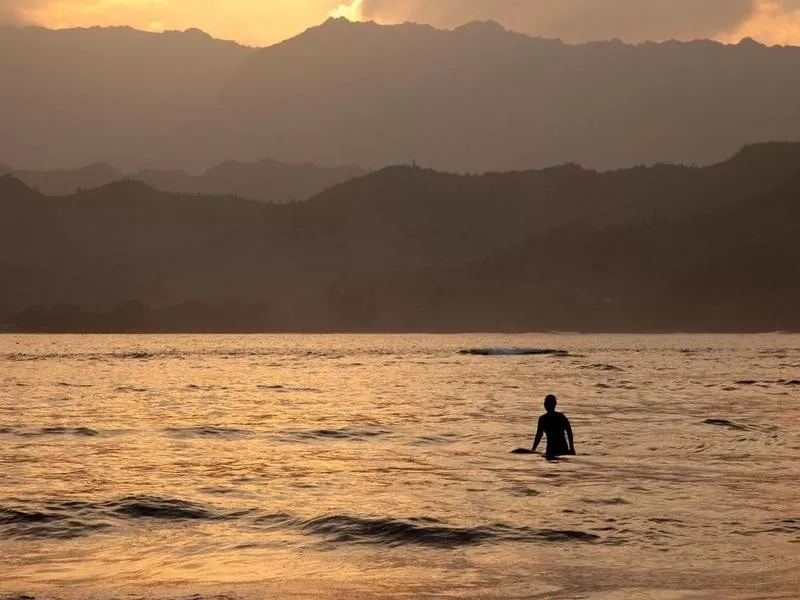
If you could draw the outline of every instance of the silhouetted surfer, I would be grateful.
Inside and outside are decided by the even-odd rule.
[[[555,396],[551,394],[544,399],[544,406],[547,412],[539,418],[537,429],[532,449],[535,452],[544,434],[548,440],[545,452],[545,457],[549,459],[564,455],[575,455],[573,436],[569,420],[564,414],[556,411],[557,400]]]

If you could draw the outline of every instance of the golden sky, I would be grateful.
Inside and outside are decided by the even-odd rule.
[[[385,23],[413,21],[430,23],[439,27],[453,27],[472,20],[497,20],[510,29],[547,37],[560,37],[569,43],[617,37],[632,42],[647,40],[711,38],[733,43],[748,35],[768,44],[800,44],[800,0],[0,0],[0,22],[33,23],[53,28],[101,25],[129,25],[139,29],[152,30],[199,28],[216,37],[235,40],[252,45],[266,45],[283,40],[325,20],[329,16],[344,16],[354,20],[371,19]]]
[[[759,40],[767,44],[800,45],[800,6],[786,6],[776,0],[760,2],[753,13],[737,27],[718,36],[719,41],[730,42],[737,42],[743,38],[748,37]]]
[[[154,30],[199,28],[216,37],[236,40],[249,45],[267,45],[290,37],[313,25],[319,24],[339,5],[341,0],[66,0],[50,2],[43,0],[20,0],[20,4],[27,3],[27,9],[18,13],[19,20],[54,28],[101,25],[127,25],[144,30]]]

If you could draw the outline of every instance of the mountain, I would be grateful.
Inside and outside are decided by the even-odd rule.
[[[200,122],[207,117],[225,80],[243,65],[254,50],[233,43],[216,40],[197,30],[156,34],[123,27],[58,30],[29,27],[24,28],[0,27],[0,149],[0,161],[22,168],[73,168],[98,162],[108,162],[120,168],[149,164],[148,154],[186,124]]]
[[[711,330],[800,330],[800,144],[766,144],[747,147],[726,162],[703,168],[662,165],[599,173],[572,165],[535,171],[460,176],[407,166],[387,168],[330,188],[305,202],[278,205],[232,198],[159,192],[138,181],[122,181],[60,198],[47,197],[9,176],[0,178],[0,276],[4,282],[0,303],[6,319],[32,329],[105,328],[133,322],[141,329],[370,330],[521,330],[576,329],[591,331]]]
[[[216,195],[234,195],[244,198],[280,203],[306,199],[327,188],[347,180],[364,175],[366,171],[356,166],[320,167],[311,164],[293,165],[267,159],[252,163],[229,161],[212,168],[200,175],[192,175],[182,171],[144,170],[133,173],[124,173],[104,163],[73,169],[51,170],[17,170],[0,164],[0,171],[14,176],[29,186],[47,195],[66,195],[80,190],[98,187],[122,180],[140,181],[155,189],[182,193]]]
[[[600,231],[584,227],[556,230],[502,255],[446,269],[433,269],[399,281],[362,289],[356,296],[368,295],[377,322],[400,315],[392,326],[461,331],[468,322],[471,329],[481,331],[534,331],[551,330],[628,332],[657,331],[721,332],[730,331],[799,331],[800,273],[800,180],[799,176],[772,191],[726,209],[670,219],[656,219],[638,226],[616,227]],[[377,307],[400,306],[406,303],[426,306],[424,317],[411,321],[401,312],[380,315]]]
[[[749,40],[733,47],[707,41],[628,45],[615,41],[572,46],[510,32],[495,23],[473,23],[448,32],[413,24],[392,26],[332,20],[289,41],[255,52],[225,85],[218,111],[207,134],[225,153],[264,151],[284,160],[310,160],[318,164],[339,163],[379,166],[415,160],[432,168],[457,171],[524,169],[571,162],[602,169],[659,163],[710,164],[724,159],[743,145],[754,142],[800,139],[800,48],[763,46]]]
[[[527,169],[573,162],[592,168],[607,169],[661,163],[707,165],[723,160],[746,143],[800,139],[800,47],[766,47],[750,40],[731,46],[709,41],[626,44],[618,41],[573,45],[511,33],[495,23],[471,23],[450,32],[413,24],[391,26],[331,20],[284,42],[258,50],[212,39],[198,30],[153,34],[122,28],[58,31],[0,28],[0,161],[25,169],[73,168],[102,161],[128,173],[144,169],[201,171],[225,161],[255,161],[267,155],[284,162],[324,165],[358,164],[371,169],[415,160],[426,167],[457,172]]]
[[[23,182],[29,187],[48,195],[66,195],[79,190],[97,187],[126,178],[125,174],[105,163],[97,163],[95,164],[73,169],[35,170],[17,170],[10,166],[0,164],[0,173],[13,176]]]

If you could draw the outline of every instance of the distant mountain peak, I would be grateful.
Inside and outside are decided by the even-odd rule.
[[[745,37],[736,45],[743,47],[752,47],[750,48],[760,47],[765,48],[767,46],[759,42],[751,37]]]
[[[357,29],[363,29],[364,27],[377,26],[379,25],[373,21],[352,21],[343,17],[330,17],[320,24],[309,28],[305,33],[315,31],[335,31],[339,32],[344,31],[351,31]]]
[[[182,33],[187,36],[200,37],[206,39],[213,39],[211,35],[204,31],[198,28],[193,28],[185,29]]]
[[[797,142],[783,141],[771,141],[746,144],[726,162],[734,163],[747,162],[753,163],[759,160],[773,163],[786,161],[797,162],[800,158],[800,146]]]
[[[305,38],[310,34],[341,34],[347,32],[362,31],[410,29],[425,30],[437,30],[433,26],[414,22],[407,22],[400,24],[386,24],[378,23],[372,20],[364,21],[351,21],[343,17],[330,17],[321,24],[309,28],[295,37],[280,43],[278,45],[294,40]]]
[[[464,24],[456,28],[455,31],[466,32],[478,32],[495,34],[496,33],[509,33],[509,30],[507,29],[501,24],[493,20],[480,21],[476,20]]]
[[[156,192],[157,190],[142,181],[127,178],[118,180],[88,191],[86,192],[93,194],[114,193],[127,196],[140,194],[144,194]]]
[[[24,198],[32,196],[39,195],[38,191],[32,189],[21,180],[16,177],[9,174],[0,173],[0,199],[7,198],[21,197]]]
[[[347,26],[354,25],[357,23],[344,17],[329,17],[321,24],[316,27],[328,27]]]

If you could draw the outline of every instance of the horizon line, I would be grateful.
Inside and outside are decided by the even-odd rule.
[[[579,42],[567,42],[560,38],[554,38],[532,35],[511,29],[494,20],[472,20],[450,28],[437,27],[431,24],[413,21],[406,21],[402,23],[380,23],[374,20],[364,20],[354,21],[347,18],[330,16],[318,24],[310,26],[295,34],[274,43],[263,45],[251,45],[239,40],[217,37],[198,27],[189,27],[185,29],[165,29],[158,31],[143,29],[130,25],[99,25],[64,27],[49,27],[38,24],[1,24],[0,29],[15,29],[19,30],[32,29],[54,32],[72,32],[102,30],[127,30],[155,36],[198,33],[214,41],[225,43],[232,43],[245,48],[260,50],[278,46],[333,23],[349,26],[374,26],[382,28],[417,27],[429,29],[443,33],[454,33],[474,25],[495,26],[502,29],[505,33],[534,40],[560,44],[569,47],[577,47],[602,44],[610,44],[637,47],[651,45],[708,43],[724,47],[735,47],[747,44],[752,44],[765,48],[800,48],[800,45],[784,44],[769,44],[746,35],[737,42],[728,42],[712,38],[701,38],[683,39],[673,38],[658,40],[627,41],[620,38],[611,38],[591,40]]]

